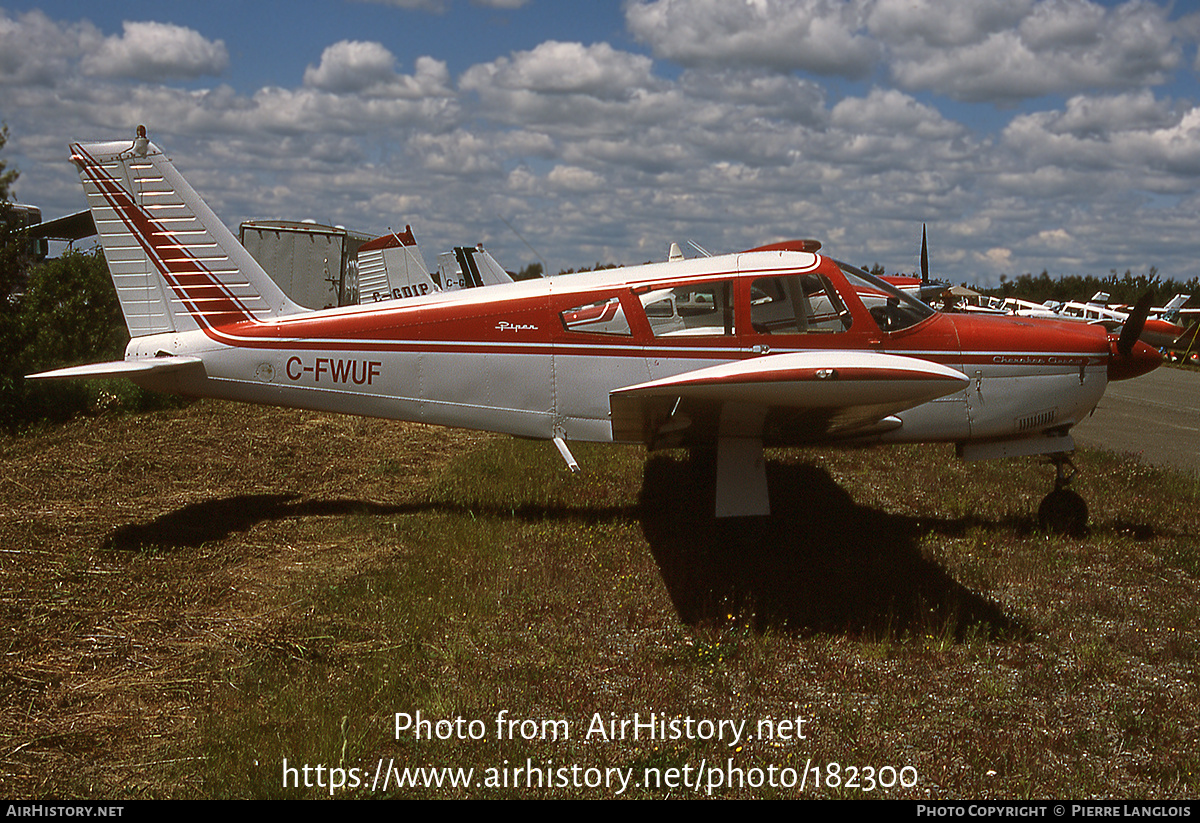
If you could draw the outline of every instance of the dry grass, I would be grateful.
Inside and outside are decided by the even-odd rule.
[[[943,448],[781,453],[770,464],[774,518],[714,522],[708,489],[683,455],[645,457],[637,449],[578,449],[586,474],[570,478],[550,445],[407,425],[200,402],[180,411],[87,420],[1,445],[0,646],[0,793],[15,797],[328,797],[327,788],[284,789],[282,764],[476,768],[524,764],[626,769],[732,763],[743,770],[840,763],[841,785],[799,788],[718,787],[715,796],[1056,797],[1193,798],[1200,769],[1198,482],[1096,453],[1081,454],[1078,490],[1092,503],[1092,528],[1083,540],[1043,536],[1032,523],[1053,471],[1027,460],[961,465]],[[751,740],[735,750],[717,742],[586,739],[591,717],[630,719],[634,713],[719,720],[805,719],[804,741]],[[420,711],[425,717],[485,720],[485,740],[425,740],[393,735],[394,713]],[[487,787],[373,791],[392,796],[613,796],[607,789]],[[571,740],[496,740],[493,723],[501,709],[511,718],[569,721]],[[915,769],[916,786],[877,792],[845,786],[849,766]],[[633,788],[627,796],[694,796],[706,791]],[[363,785],[339,796],[372,795]]]
[[[343,516],[390,511],[443,464],[455,448],[471,448],[478,436],[346,418],[218,404],[197,404],[183,411],[79,421],[45,435],[5,441],[0,483],[6,499],[0,519],[4,669],[0,791],[9,796],[110,796],[111,787],[121,786],[120,796],[163,795],[162,768],[196,756],[185,751],[207,714],[213,688],[208,667],[215,659],[241,660],[281,642],[298,609],[286,593],[319,578],[343,578],[380,551],[372,543],[346,539],[327,526]],[[384,476],[374,468],[386,454],[400,454],[401,476]]]

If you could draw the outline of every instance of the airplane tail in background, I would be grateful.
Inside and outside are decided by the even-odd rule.
[[[514,280],[480,244],[474,247],[455,247],[453,251],[441,253],[438,258],[439,271],[442,288],[448,290],[477,287],[509,283]]]
[[[369,242],[360,247],[357,254],[358,266],[359,302],[364,303],[401,299],[432,293],[436,288],[410,226],[406,226],[404,232],[385,235]]]
[[[1188,294],[1177,294],[1166,304],[1160,318],[1172,322],[1179,316],[1180,310],[1190,297]]]
[[[469,254],[478,273],[479,278],[483,285],[496,285],[513,282],[512,276],[496,261],[494,257],[479,244],[473,249],[462,250]]]
[[[161,150],[147,139],[140,127],[137,140],[71,144],[71,159],[78,168],[125,319],[132,337],[213,327],[306,311],[290,301],[176,170]]]

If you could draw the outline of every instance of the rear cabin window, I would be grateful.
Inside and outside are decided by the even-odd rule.
[[[559,314],[565,331],[624,336],[631,336],[631,329],[618,296],[585,304],[568,309]]]

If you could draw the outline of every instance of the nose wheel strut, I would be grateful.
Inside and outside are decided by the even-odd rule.
[[[1086,533],[1086,527],[1088,519],[1088,509],[1085,501],[1068,487],[1078,471],[1067,452],[1049,454],[1049,459],[1056,469],[1054,490],[1044,498],[1039,507],[1038,516],[1039,525],[1045,530],[1053,533],[1080,536]]]

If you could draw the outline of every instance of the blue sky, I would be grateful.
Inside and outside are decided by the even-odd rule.
[[[482,240],[510,270],[534,261],[533,255],[505,224],[511,223],[555,269],[606,261],[633,263],[664,257],[671,241],[694,240],[712,251],[730,251],[792,237],[817,237],[836,256],[897,271],[915,268],[921,223],[929,223],[935,275],[982,285],[1044,268],[1054,275],[1157,269],[1181,281],[1199,275],[1200,117],[1196,48],[1200,22],[1185,3],[1074,0],[611,0],[596,2],[533,0],[357,0],[353,2],[0,2],[0,118],[11,130],[3,158],[21,172],[16,195],[54,216],[83,208],[82,192],[65,155],[67,141],[125,137],[142,123],[227,224],[251,218],[312,218],[375,233],[411,223],[427,254]]]
[[[268,2],[211,0],[201,3],[140,0],[112,3],[76,2],[3,3],[10,12],[38,9],[59,20],[89,19],[108,33],[119,33],[125,20],[155,20],[185,26],[225,43],[231,58],[230,71],[219,78],[246,94],[264,85],[293,85],[330,44],[343,40],[374,40],[383,43],[404,63],[421,54],[432,54],[446,61],[454,74],[515,50],[528,50],[549,39],[591,42],[624,38],[626,47],[634,45],[625,32],[619,2],[528,2],[517,8],[491,8],[460,0],[436,5],[412,3],[413,8],[356,0],[352,2]],[[426,7],[440,7],[445,10],[431,13]]]

